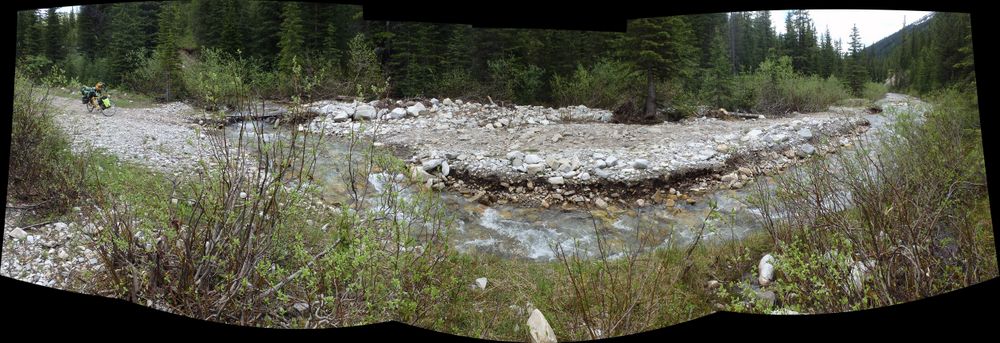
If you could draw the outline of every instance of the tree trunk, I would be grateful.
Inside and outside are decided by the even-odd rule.
[[[650,119],[654,117],[656,113],[655,92],[655,87],[653,73],[652,69],[647,69],[647,86],[648,90],[647,95],[645,106],[645,115],[646,119]]]

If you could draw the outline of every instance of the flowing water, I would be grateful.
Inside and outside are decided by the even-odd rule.
[[[486,206],[451,192],[440,192],[439,196],[456,221],[450,236],[455,247],[463,251],[479,251],[508,257],[545,260],[555,258],[555,246],[560,246],[567,252],[593,256],[599,252],[596,233],[600,232],[605,239],[605,252],[613,256],[622,252],[624,248],[635,249],[641,243],[646,247],[681,247],[691,244],[702,231],[702,241],[740,239],[748,233],[761,228],[759,211],[748,206],[747,199],[754,188],[752,184],[737,190],[717,190],[698,197],[698,201],[692,205],[679,200],[676,206],[669,208],[664,205],[647,206],[640,209],[570,210],[494,205]],[[316,181],[323,191],[324,200],[333,203],[349,203],[349,184],[344,176],[349,147],[344,139],[330,136],[321,145],[315,173]],[[376,193],[392,189],[393,180],[403,180],[404,175],[390,175],[381,172],[370,175],[368,182]],[[288,138],[290,132],[285,129],[276,129],[264,123],[247,123],[243,125],[262,125],[265,140]],[[866,115],[873,128],[883,128],[889,121],[885,115]],[[709,220],[703,232],[702,227],[711,209],[709,204],[713,202],[719,215]],[[412,197],[416,187],[406,187],[398,190],[403,197]],[[239,125],[231,125],[227,130],[228,134],[235,137],[239,130]],[[773,190],[774,185],[768,181],[767,186]],[[794,167],[786,172],[797,173]],[[870,130],[867,135],[878,130]]]

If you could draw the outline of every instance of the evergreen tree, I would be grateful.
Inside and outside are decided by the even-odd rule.
[[[656,114],[656,80],[676,77],[689,70],[694,64],[694,51],[691,40],[692,33],[690,27],[681,17],[666,17],[664,18],[647,18],[630,21],[627,32],[619,42],[620,51],[626,59],[632,62],[647,76],[647,90],[644,113],[647,118],[653,118]]]
[[[49,8],[46,12],[45,39],[45,53],[48,58],[53,61],[60,61],[65,57],[64,34],[62,26],[60,22],[59,16],[55,8]]]
[[[142,36],[140,10],[137,4],[131,3],[115,4],[110,8],[110,20],[108,32],[107,54],[110,66],[111,75],[104,75],[105,82],[116,83],[122,80],[123,76],[127,73],[138,68],[143,57],[142,49],[146,39]]]
[[[180,76],[180,60],[176,41],[181,29],[177,24],[179,12],[177,3],[167,3],[161,9],[159,24],[158,41],[156,49],[158,58],[158,66],[161,73],[161,77],[165,100],[172,101],[177,92]]]
[[[851,90],[856,96],[861,94],[864,84],[867,80],[867,76],[863,65],[860,56],[862,45],[860,38],[860,34],[855,24],[851,32],[849,45],[848,72],[847,76],[848,84]]]
[[[278,58],[278,69],[286,71],[291,70],[294,61],[302,62],[302,52],[304,47],[303,26],[302,21],[301,8],[299,3],[287,3],[283,6],[280,38],[278,45],[279,49]]]

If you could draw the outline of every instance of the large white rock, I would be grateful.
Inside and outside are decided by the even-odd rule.
[[[448,176],[450,173],[450,167],[447,161],[443,161],[441,164],[441,175],[444,176]]]
[[[389,113],[388,117],[392,119],[398,119],[402,118],[406,116],[407,112],[405,109],[401,108],[395,108]]]
[[[367,105],[360,105],[356,110],[353,118],[356,120],[368,120],[375,119],[377,114],[375,108],[371,106],[366,104]]]
[[[533,154],[529,154],[524,157],[524,162],[528,164],[536,164],[546,162],[540,156]]]
[[[427,111],[426,107],[421,103],[419,102],[415,104],[415,105],[407,107],[406,112],[411,115],[414,116],[418,116],[427,112]]]
[[[341,110],[340,110],[333,112],[330,117],[332,121],[337,122],[343,122],[347,121],[351,119],[351,115],[345,111]]]
[[[519,151],[510,151],[505,157],[509,160],[514,160],[519,159],[523,160],[525,156],[524,155],[524,154]]]
[[[803,128],[799,130],[798,129],[797,133],[800,137],[804,139],[808,139],[812,138],[813,134],[809,128]]]
[[[560,176],[555,176],[557,177],[551,177],[547,179],[548,183],[555,185],[561,185],[565,183],[564,178]]]
[[[22,240],[26,238],[27,237],[27,233],[23,230],[20,228],[16,228],[10,232],[10,236],[16,239]]]
[[[761,286],[766,286],[772,282],[774,277],[774,268],[773,263],[775,259],[771,254],[766,254],[760,261],[758,266],[759,268],[759,276],[758,280]]]
[[[526,167],[526,172],[530,175],[535,175],[540,173],[545,170],[545,165],[540,163],[536,164],[527,164]]]
[[[632,166],[635,169],[644,169],[648,168],[649,162],[648,160],[642,159],[637,159],[633,161]]]
[[[485,290],[488,281],[487,278],[483,277],[476,279],[476,283],[479,287],[480,289]]]
[[[423,170],[428,171],[432,170],[436,168],[441,165],[445,161],[442,159],[433,159],[429,160],[423,161],[421,166]]]
[[[553,343],[557,342],[554,332],[542,313],[538,309],[534,309],[531,314],[527,322],[532,343]]]

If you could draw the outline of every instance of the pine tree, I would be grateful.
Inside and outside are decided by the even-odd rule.
[[[49,8],[46,12],[45,39],[45,55],[52,61],[60,61],[65,57],[64,34],[60,20],[55,8]]]
[[[647,18],[635,20],[629,23],[628,31],[619,42],[619,49],[626,59],[633,62],[647,76],[647,91],[644,112],[646,118],[652,118],[656,116],[656,80],[679,76],[693,67],[694,61],[694,51],[691,40],[692,33],[690,27],[681,17],[667,17],[663,18]]]
[[[304,45],[303,28],[300,3],[287,3],[283,6],[280,38],[278,45],[279,49],[278,58],[278,69],[286,71],[290,71],[293,65],[293,61],[302,62],[302,53]]]
[[[162,75],[162,80],[164,95],[166,101],[172,101],[177,92],[180,76],[180,60],[176,41],[181,29],[177,25],[179,12],[177,3],[169,3],[164,5],[161,9],[158,34],[157,39],[158,43],[156,48],[158,59],[159,69]]]
[[[116,83],[122,80],[127,73],[138,68],[143,47],[145,42],[140,23],[141,18],[138,5],[133,3],[113,4],[110,10],[110,20],[108,32],[108,46],[106,50],[109,60],[111,74],[102,76],[106,82]]]
[[[855,24],[851,31],[849,47],[848,71],[847,78],[850,89],[856,96],[861,94],[864,84],[867,80],[867,76],[863,65],[861,59],[862,44],[860,39],[860,34]]]

